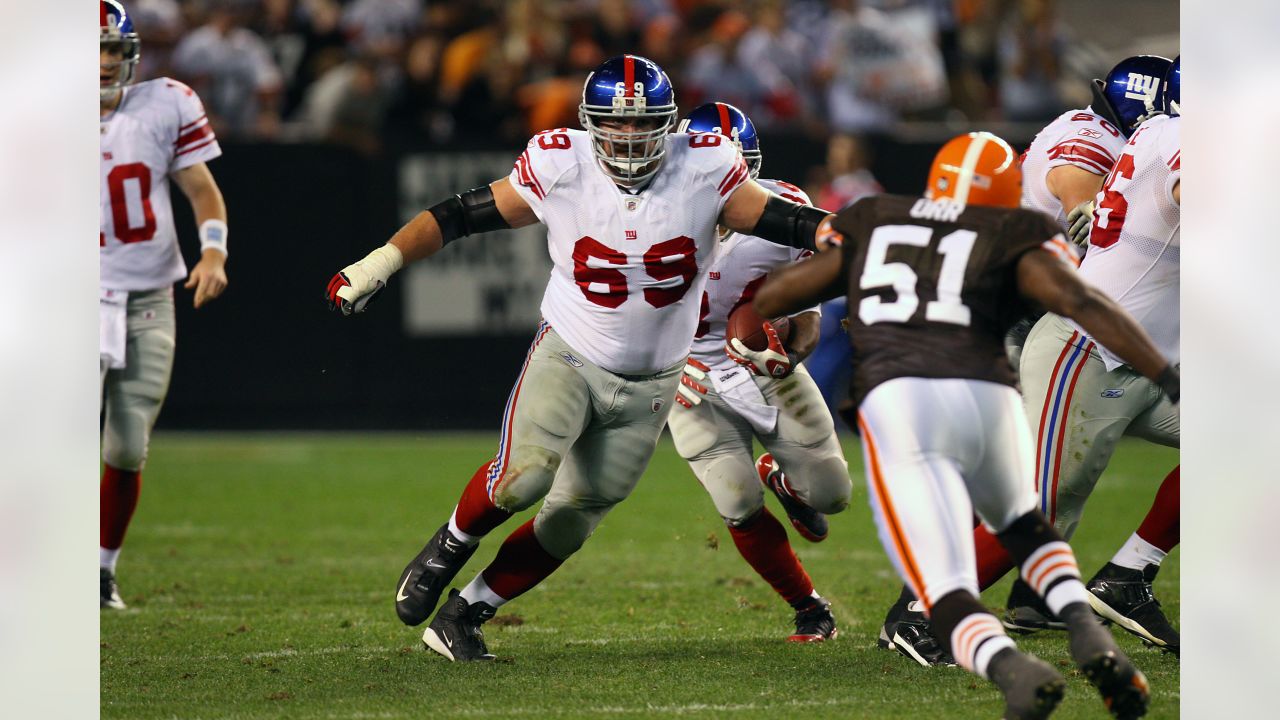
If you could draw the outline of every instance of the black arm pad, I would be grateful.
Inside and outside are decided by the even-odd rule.
[[[442,244],[446,245],[456,239],[473,234],[502,229],[507,229],[511,227],[498,210],[494,196],[489,186],[481,186],[456,195],[428,208],[437,221],[442,233]]]
[[[815,235],[817,227],[829,213],[825,210],[789,201],[771,192],[770,196],[756,225],[751,234],[777,244],[801,249],[816,250]]]

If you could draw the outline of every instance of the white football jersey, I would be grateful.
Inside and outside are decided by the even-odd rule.
[[[753,236],[732,232],[721,241],[719,252],[710,266],[705,290],[702,295],[699,320],[690,352],[691,356],[715,370],[724,370],[738,367],[725,353],[728,316],[740,306],[749,303],[772,270],[811,255],[811,251],[783,246]],[[758,183],[772,192],[798,203],[811,204],[807,195],[797,186],[780,181],[761,179]]]
[[[105,290],[142,291],[167,287],[186,276],[187,270],[179,250],[170,200],[168,174],[222,154],[199,98],[188,86],[168,78],[160,78],[125,87],[120,107],[100,121],[100,284]]]
[[[1171,194],[1180,177],[1180,118],[1160,115],[1142,124],[1131,138],[1097,196],[1089,250],[1079,269],[1083,279],[1115,300],[1141,324],[1163,355],[1176,364],[1180,357],[1180,207]],[[1124,363],[1103,347],[1100,352],[1109,371]]]
[[[1062,114],[1038,133],[1022,158],[1023,188],[1021,202],[1022,207],[1038,210],[1054,217],[1063,228],[1067,227],[1066,216],[1072,208],[1063,208],[1059,199],[1052,194],[1047,186],[1047,176],[1050,170],[1061,165],[1073,165],[1104,178],[1111,170],[1125,145],[1125,138],[1114,125],[1088,109],[1072,110]]]
[[[541,306],[543,317],[571,347],[595,364],[617,374],[650,375],[675,364],[686,356],[698,321],[699,304],[710,263],[717,249],[716,224],[722,208],[731,193],[749,178],[746,166],[735,146],[717,134],[670,133],[661,169],[643,190],[633,194],[620,189],[600,168],[587,132],[579,130],[559,129],[537,133],[517,160],[509,180],[547,228],[548,247],[553,269]]]

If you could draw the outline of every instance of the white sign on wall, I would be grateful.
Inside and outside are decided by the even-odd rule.
[[[411,266],[403,274],[405,331],[409,336],[521,334],[534,332],[540,319],[539,305],[552,267],[547,253],[545,227],[538,223],[527,227],[472,236],[455,241],[436,255]],[[400,214],[402,223],[450,195],[492,182],[510,172],[516,153],[486,152],[469,154],[420,154],[403,157],[399,169]]]

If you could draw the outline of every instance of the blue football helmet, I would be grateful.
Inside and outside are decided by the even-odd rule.
[[[115,62],[100,62],[100,71],[104,69],[114,72],[114,77],[104,85],[100,79],[100,98],[105,99],[120,91],[125,86],[133,82],[140,57],[140,39],[129,16],[121,3],[116,0],[100,0],[100,51],[110,50],[121,55],[122,60]]]
[[[1163,80],[1171,64],[1167,58],[1151,55],[1139,55],[1124,59],[1109,72],[1104,80],[1094,79],[1092,85],[1094,99],[1093,108],[1112,122],[1128,137],[1145,120],[1163,111],[1160,99]]]
[[[1164,79],[1161,104],[1168,115],[1175,116],[1180,116],[1180,55],[1173,60],[1173,61]]]
[[[628,54],[608,59],[590,74],[585,83],[579,111],[579,120],[592,139],[593,149],[605,173],[617,183],[628,187],[642,184],[656,174],[666,150],[666,138],[675,124],[677,109],[672,85],[667,75],[657,64],[643,57]]]
[[[752,122],[741,110],[728,103],[714,102],[701,105],[688,114],[680,123],[677,130],[683,132],[717,133],[731,138],[742,154],[747,164],[752,179],[758,178],[762,164],[762,155],[759,144],[759,138]]]

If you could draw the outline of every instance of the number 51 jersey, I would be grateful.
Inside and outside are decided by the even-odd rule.
[[[185,277],[187,273],[178,245],[170,199],[168,176],[173,172],[216,158],[222,153],[198,97],[188,86],[167,78],[160,78],[125,87],[119,108],[100,120],[100,283],[103,290],[142,291],[166,287]]]
[[[548,249],[554,267],[541,305],[542,316],[575,351],[613,374],[652,375],[685,359],[697,325],[706,272],[718,245],[714,226],[730,194],[749,178],[746,165],[736,148],[717,134],[670,133],[662,140],[667,146],[660,170],[643,190],[634,194],[618,188],[599,166],[588,133],[578,130],[558,129],[536,134],[516,162],[509,181],[547,227]]]
[[[1003,340],[1009,328],[1032,309],[1017,289],[1016,265],[1023,254],[1044,247],[1074,266],[1080,262],[1055,221],[1044,213],[1027,209],[958,205],[948,200],[933,201],[909,196],[884,195],[865,198],[838,214],[833,226],[844,235],[843,266],[849,282],[849,335],[858,357],[854,372],[854,396],[858,405],[873,387],[897,377],[960,378],[990,381],[1016,387],[1016,378],[1007,358]]]

